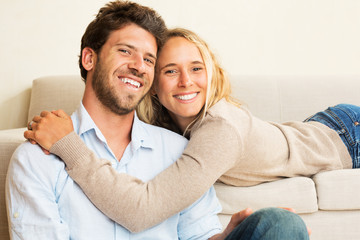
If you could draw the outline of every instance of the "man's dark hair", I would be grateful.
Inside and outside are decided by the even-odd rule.
[[[96,17],[88,26],[81,40],[81,49],[79,59],[79,64],[81,72],[81,76],[86,83],[87,71],[82,64],[82,51],[85,47],[89,47],[95,51],[98,54],[105,43],[112,32],[121,28],[131,23],[135,24],[149,32],[155,37],[158,49],[162,46],[166,32],[166,26],[162,18],[151,8],[128,1],[123,1],[120,0],[116,1],[110,2],[100,9]]]

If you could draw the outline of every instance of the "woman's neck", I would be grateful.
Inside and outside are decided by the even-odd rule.
[[[183,117],[175,116],[174,114],[170,113],[170,116],[171,118],[175,123],[181,131],[181,133],[185,134],[183,133],[186,131],[190,124],[194,122],[196,118],[196,116],[192,117]]]

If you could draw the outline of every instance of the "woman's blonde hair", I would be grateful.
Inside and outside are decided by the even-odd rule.
[[[209,48],[206,42],[193,32],[189,30],[181,28],[176,28],[168,31],[165,42],[174,37],[182,37],[196,45],[203,59],[205,66],[208,80],[207,87],[206,101],[204,106],[200,112],[198,113],[196,118],[187,128],[183,133],[170,116],[167,109],[161,105],[157,96],[153,94],[154,90],[149,91],[149,92],[140,103],[137,108],[137,113],[139,118],[147,123],[163,127],[181,134],[188,137],[192,127],[197,121],[201,121],[205,116],[207,110],[217,103],[220,100],[224,98],[227,101],[239,107],[240,103],[235,99],[230,96],[231,90],[230,82],[226,73],[219,64],[215,56]],[[154,81],[157,81],[158,74],[156,70]]]

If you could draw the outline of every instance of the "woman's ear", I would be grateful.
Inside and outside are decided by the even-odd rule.
[[[92,70],[94,68],[95,64],[96,54],[93,49],[89,48],[90,47],[85,47],[82,51],[82,64],[84,68],[88,71]]]
[[[151,86],[150,93],[152,96],[157,94],[154,87],[152,87]]]

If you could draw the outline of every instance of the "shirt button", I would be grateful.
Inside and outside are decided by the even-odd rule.
[[[17,212],[13,214],[13,216],[14,218],[18,218],[19,217],[19,213]]]

